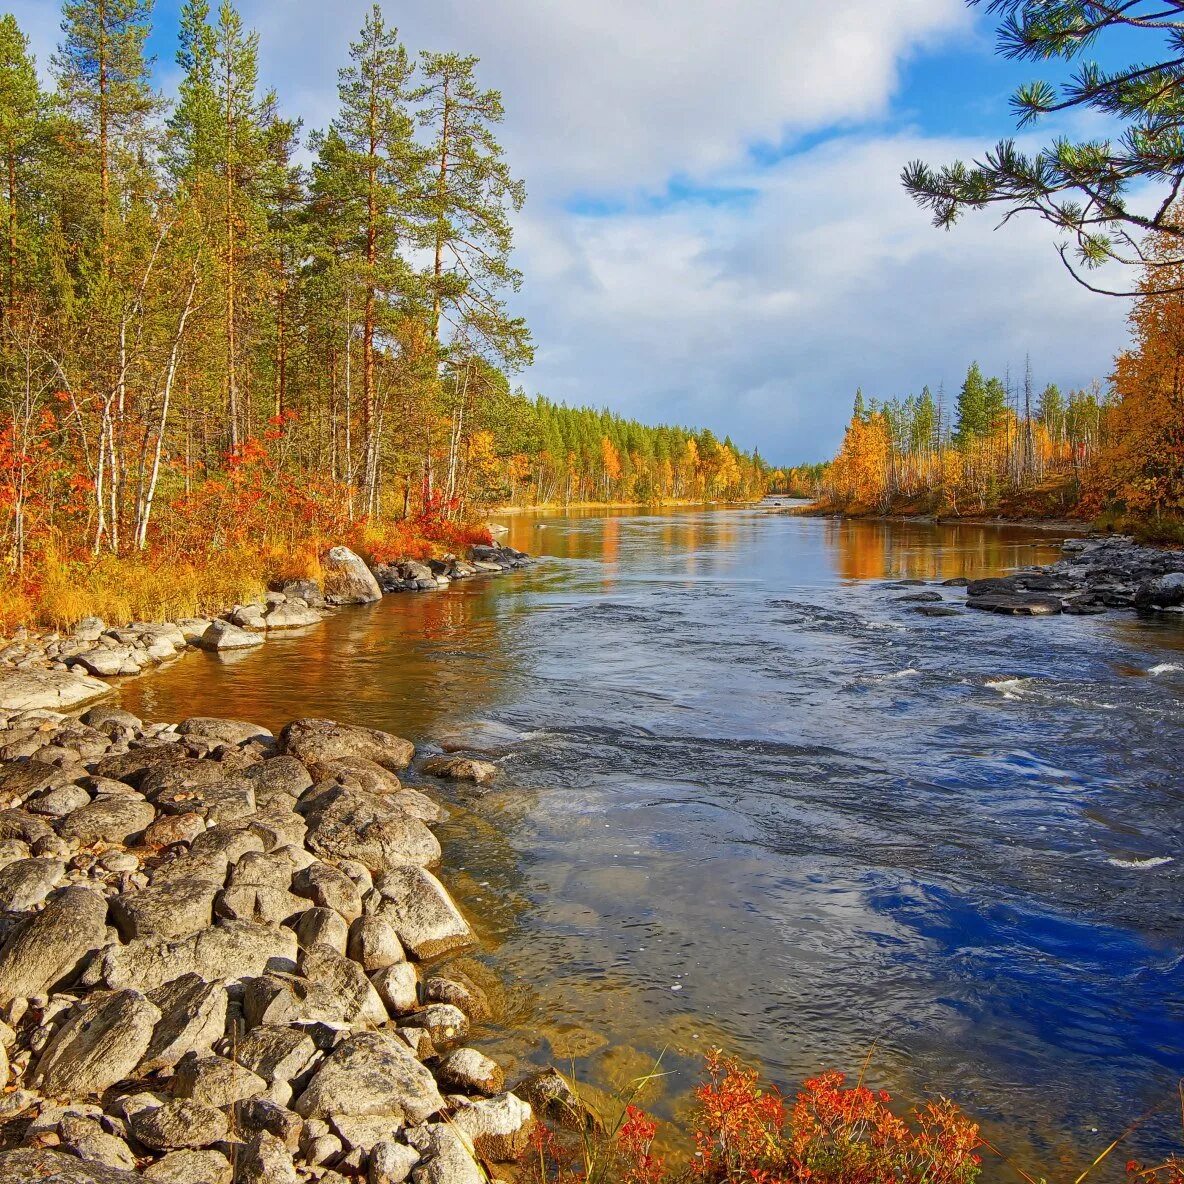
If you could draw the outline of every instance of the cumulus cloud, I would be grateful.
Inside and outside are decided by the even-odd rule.
[[[911,56],[976,37],[963,0],[601,0],[593,4],[564,0],[404,0],[386,11],[412,49],[453,49],[480,55],[482,81],[503,91],[508,113],[502,139],[531,196],[518,228],[518,261],[528,280],[516,303],[534,327],[539,353],[525,386],[569,402],[601,404],[646,418],[704,424],[786,462],[827,455],[838,442],[856,384],[879,396],[908,393],[928,381],[955,390],[971,357],[993,371],[1020,366],[1030,350],[1038,379],[1074,384],[1105,374],[1124,333],[1122,305],[1083,292],[1061,271],[1045,226],[1019,222],[996,234],[990,216],[973,217],[951,234],[936,232],[898,186],[904,161],[972,155],[983,146],[888,130],[901,69]],[[261,34],[263,78],[310,127],[323,126],[334,114],[336,73],[369,5],[367,0],[240,0],[245,19]],[[56,5],[44,0],[16,0],[14,8],[46,60],[56,34]],[[801,151],[802,137],[822,133],[821,143]]]

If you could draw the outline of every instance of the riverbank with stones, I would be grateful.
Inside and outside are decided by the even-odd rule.
[[[1100,538],[1073,538],[1063,542],[1063,558],[1049,565],[1028,567],[1004,576],[973,580],[958,578],[938,582],[940,587],[965,591],[965,608],[1012,616],[1095,615],[1113,611],[1133,611],[1155,614],[1184,614],[1184,552],[1143,545],[1126,536],[1108,536]],[[961,610],[940,591],[906,593],[900,600],[914,605],[914,611],[927,616],[955,615]],[[895,587],[926,583],[921,580],[893,581]]]
[[[144,1179],[169,1184],[402,1184],[477,1184],[513,1177],[507,1167],[527,1153],[537,1121],[584,1130],[599,1122],[555,1069],[536,1071],[510,1084],[502,1068],[468,1041],[491,1016],[490,999],[476,980],[445,961],[477,946],[477,937],[436,873],[442,850],[431,828],[445,813],[435,801],[399,780],[416,755],[410,742],[385,732],[316,719],[294,720],[277,735],[247,721],[193,717],[176,725],[147,724],[116,707],[99,704],[76,718],[45,710],[0,710],[0,1083],[0,1179],[9,1184],[130,1184]],[[475,749],[466,755],[463,737],[418,768],[431,775],[481,781],[496,773]]]
[[[495,543],[489,546],[473,546],[467,557],[425,561],[408,560],[372,568],[345,546],[331,548],[323,559],[324,584],[309,580],[290,581],[269,591],[263,601],[235,606],[217,618],[192,618],[110,627],[98,618],[86,618],[66,634],[21,632],[0,647],[0,708],[68,710],[110,693],[112,688],[105,680],[137,676],[194,648],[217,652],[258,647],[275,632],[312,626],[340,607],[375,602],[390,593],[439,591],[453,582],[488,574],[502,574],[525,566],[530,558],[517,550]]]

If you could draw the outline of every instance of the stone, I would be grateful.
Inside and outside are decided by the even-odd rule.
[[[134,1114],[129,1123],[132,1134],[139,1142],[152,1149],[162,1151],[206,1148],[224,1140],[230,1131],[226,1115],[215,1106],[185,1098],[170,1100],[160,1106],[141,1110]]]
[[[195,813],[204,818],[209,826],[235,822],[255,815],[257,807],[252,787],[244,780],[235,778],[213,782],[195,787],[179,786],[154,792],[153,802],[158,810],[166,814]]]
[[[131,649],[127,647],[109,648],[105,646],[98,646],[75,656],[72,661],[90,674],[105,678],[117,676],[125,672],[131,660]]]
[[[229,622],[241,628],[255,630],[262,630],[266,628],[264,616],[266,605],[252,604],[250,605],[238,605],[225,617]]]
[[[416,866],[404,866],[388,871],[375,881],[375,896],[367,899],[367,912],[387,918],[393,926],[404,948],[416,959],[421,961],[477,944],[474,934],[443,885],[426,869]]]
[[[66,865],[63,861],[47,858],[33,858],[16,860],[0,868],[0,909],[12,912],[27,912],[43,902],[65,877]]]
[[[217,895],[214,905],[215,914],[221,918],[279,926],[302,912],[306,906],[304,901],[286,890],[263,885],[245,884],[226,888]]]
[[[66,1115],[58,1125],[58,1133],[61,1140],[60,1146],[76,1155],[81,1159],[102,1164],[108,1167],[125,1170],[133,1170],[136,1166],[136,1159],[125,1141],[103,1129],[99,1122],[93,1119],[75,1115]]]
[[[216,717],[189,717],[176,726],[179,735],[196,735],[228,744],[243,744],[253,740],[271,741],[274,737],[271,731],[249,721],[227,719]]]
[[[233,1109],[234,1125],[237,1131],[249,1137],[264,1131],[279,1139],[289,1150],[294,1151],[298,1148],[304,1124],[299,1115],[267,1098],[248,1098],[235,1103]]]
[[[424,997],[426,1001],[451,1004],[461,1010],[473,1022],[483,1022],[492,1019],[492,1009],[485,991],[455,967],[449,966],[448,972],[456,977],[433,976],[428,978],[424,984]]]
[[[450,1004],[432,1003],[406,1017],[402,1022],[404,1026],[424,1028],[428,1033],[436,1050],[443,1050],[462,1042],[468,1035],[470,1024],[467,1016],[458,1008]]]
[[[106,918],[107,902],[99,893],[85,887],[69,887],[50,897],[42,911],[33,915],[11,932],[0,949],[0,1005],[22,998],[45,994],[71,981],[88,955],[107,942]]]
[[[180,844],[190,844],[205,828],[205,821],[201,815],[190,812],[181,814],[167,815],[159,818],[144,831],[143,841],[147,846],[162,848]]]
[[[450,1120],[452,1127],[469,1136],[478,1157],[498,1163],[516,1162],[528,1150],[535,1123],[530,1105],[511,1092],[493,1098],[471,1101],[461,1104]]]
[[[1135,606],[1141,609],[1165,609],[1184,605],[1184,572],[1174,572],[1143,582],[1138,586],[1134,599]]]
[[[467,1093],[477,1093],[490,1096],[500,1093],[505,1087],[505,1074],[497,1063],[477,1050],[470,1048],[460,1048],[446,1054],[436,1066],[435,1073],[438,1082],[447,1089]]]
[[[298,1098],[293,1108],[304,1117],[328,1119],[338,1115],[355,1116],[391,1115],[409,1124],[421,1123],[445,1105],[431,1072],[416,1060],[407,1048],[394,1039],[379,1032],[360,1032],[340,1043],[318,1068],[308,1086]]]
[[[515,1086],[514,1093],[528,1102],[536,1113],[565,1129],[596,1134],[603,1133],[604,1123],[600,1116],[579,1094],[563,1075],[552,1067],[529,1074]]]
[[[206,980],[246,978],[263,974],[270,970],[295,971],[297,950],[295,935],[290,929],[236,921],[223,921],[211,928],[174,942],[157,939],[138,939],[121,946],[109,946],[104,950],[96,968],[95,979],[114,989],[134,984],[150,990],[192,972]]]
[[[234,1060],[256,1074],[269,1084],[279,1081],[289,1082],[305,1073],[317,1059],[317,1048],[311,1037],[299,1028],[269,1025],[256,1027],[238,1040],[233,1053]]]
[[[407,1133],[407,1137],[423,1160],[413,1171],[411,1176],[412,1184],[487,1184],[488,1177],[475,1160],[473,1146],[467,1135],[450,1123],[432,1124]]]
[[[414,747],[409,741],[379,730],[321,719],[303,718],[291,722],[279,734],[279,751],[295,757],[306,765],[322,761],[359,757],[397,772],[407,767],[414,753]]]
[[[414,1010],[418,1002],[418,972],[411,963],[402,962],[393,964],[371,974],[371,980],[391,1015],[396,1016]]]
[[[59,711],[65,711],[82,703],[110,694],[113,688],[99,679],[89,675],[65,671],[28,669],[22,670],[0,670],[0,710],[12,712],[49,709]]]
[[[220,1151],[206,1150],[179,1150],[170,1153],[143,1169],[143,1178],[158,1184],[232,1184],[233,1170],[229,1160]]]
[[[429,758],[421,766],[421,771],[429,775],[441,778],[484,784],[492,780],[497,775],[497,767],[491,763],[467,757],[454,755],[442,755]]]
[[[291,601],[273,606],[268,612],[264,620],[265,627],[269,630],[278,630],[302,627],[318,623],[323,617],[316,609]]]
[[[141,891],[114,896],[110,903],[111,918],[124,941],[152,937],[175,939],[206,929],[212,924],[212,912],[218,886],[210,881],[201,879],[183,879],[172,883],[154,884]]]
[[[235,1174],[235,1184],[298,1184],[298,1177],[291,1152],[282,1140],[266,1131],[259,1131],[250,1141],[240,1155]]]
[[[67,785],[47,792],[27,801],[26,806],[30,812],[44,816],[58,818],[63,817],[90,803],[92,795],[80,785]]]
[[[436,743],[446,753],[465,751],[489,755],[500,755],[509,751],[522,741],[521,733],[499,722],[490,720],[477,720],[451,727],[436,736]]]
[[[214,1107],[227,1107],[245,1098],[264,1093],[268,1084],[258,1075],[236,1062],[217,1055],[200,1056],[189,1054],[178,1063],[173,1081],[173,1092],[176,1097],[188,1099]]]
[[[1000,592],[980,594],[969,596],[966,602],[967,607],[1004,615],[1044,616],[1061,614],[1063,608],[1062,601],[1056,597],[1020,592],[1015,593]]]
[[[294,893],[311,901],[317,906],[331,909],[350,922],[362,915],[362,897],[359,888],[346,874],[333,866],[319,861],[311,864],[293,877],[291,886]]]
[[[139,797],[112,797],[98,799],[60,820],[57,830],[61,838],[86,846],[99,841],[129,845],[139,838],[155,818],[155,812],[151,804]]]
[[[396,773],[365,757],[353,756],[317,759],[310,767],[310,771],[318,782],[333,782],[340,785],[348,785],[379,796],[399,794],[404,787]]]
[[[248,648],[264,644],[265,638],[263,634],[246,630],[229,622],[219,620],[211,623],[202,635],[198,643],[202,649],[218,652]]]
[[[384,1024],[388,1017],[383,1001],[359,964],[327,947],[316,946],[302,952],[299,971],[307,980],[328,989],[340,1003],[343,1019],[347,1022]]]
[[[331,605],[362,604],[381,600],[382,592],[373,574],[362,559],[351,550],[343,546],[335,546],[329,550],[322,563],[325,594],[326,601]]]
[[[94,1161],[88,1162],[71,1155],[46,1148],[24,1148],[0,1153],[0,1179],[7,1184],[141,1184],[141,1177],[136,1173],[106,1166]]]
[[[393,924],[385,917],[374,915],[357,918],[350,927],[347,950],[349,957],[359,964],[368,973],[405,961],[405,953]]]
[[[226,1026],[229,998],[226,988],[222,982],[206,982],[196,973],[188,973],[148,992],[149,999],[161,1012],[161,1019],[154,1030],[149,1046],[139,1067],[139,1073],[146,1074],[172,1068],[188,1053],[203,1055],[212,1051],[213,1044],[223,1036]]]
[[[187,645],[196,647],[200,645],[201,640],[211,623],[209,618],[181,618],[176,623]]]
[[[22,801],[41,793],[69,786],[71,779],[59,770],[37,761],[6,760],[0,763],[0,786],[8,796]]]
[[[314,783],[305,766],[293,756],[281,755],[263,761],[243,771],[241,776],[253,785],[258,802],[289,799],[294,800]]]
[[[355,858],[373,872],[383,872],[407,864],[425,865],[437,862],[441,854],[440,844],[423,823],[384,806],[379,798],[347,787],[334,787],[314,800],[306,812],[308,849],[322,858]]]
[[[337,913],[331,909],[320,907],[314,907],[303,912],[296,923],[295,930],[300,948],[307,948],[317,945],[325,945],[343,955],[347,954],[349,935],[349,924]]]
[[[405,1184],[420,1159],[419,1153],[407,1145],[389,1140],[383,1140],[373,1146],[370,1151],[368,1171],[368,1184]]]
[[[155,1026],[161,1017],[160,1010],[138,991],[129,989],[112,993],[75,1007],[66,1021],[50,1041],[38,1063],[33,1082],[45,1095],[58,1097],[99,1093],[132,1074],[147,1050]]]
[[[78,621],[71,630],[71,636],[79,641],[90,642],[97,641],[106,628],[105,623],[102,619],[96,616],[87,616]]]

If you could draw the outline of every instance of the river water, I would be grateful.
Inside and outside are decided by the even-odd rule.
[[[519,734],[490,793],[437,786],[454,811],[444,829],[446,878],[477,922],[504,1016],[488,1041],[503,1060],[557,1061],[592,1086],[620,1089],[659,1058],[667,1076],[651,1088],[651,1106],[677,1116],[704,1046],[722,1043],[788,1085],[825,1066],[860,1071],[909,1100],[938,1092],[954,1097],[1028,1170],[1068,1180],[1115,1136],[1159,1105],[1170,1113],[1184,1062],[1184,867],[1179,854],[1184,813],[1184,624],[1124,616],[1015,620],[975,613],[929,619],[914,612],[897,580],[986,575],[1057,557],[1061,535],[1026,528],[831,521],[745,509],[508,518],[510,543],[543,558],[525,573],[459,583],[444,593],[390,597],[244,655],[190,657],[124,687],[123,704],[151,720],[227,714],[277,727],[302,714],[381,726],[425,745],[455,726],[493,720]],[[1179,1134],[1179,1114],[1150,1118],[1132,1138],[1145,1149]]]

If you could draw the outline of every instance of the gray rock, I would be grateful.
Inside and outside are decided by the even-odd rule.
[[[248,721],[228,719],[216,717],[189,717],[176,726],[179,734],[200,736],[228,744],[242,744],[252,740],[272,741],[274,735],[270,730]]]
[[[1184,605],[1184,572],[1173,572],[1144,582],[1139,585],[1134,598],[1135,607],[1146,609],[1164,609]]]
[[[493,1098],[463,1102],[450,1119],[452,1127],[468,1136],[478,1156],[484,1159],[499,1163],[515,1162],[528,1150],[535,1124],[531,1107],[513,1093],[506,1093]]]
[[[261,630],[266,628],[264,615],[266,606],[257,604],[237,605],[226,617],[232,624],[244,629]]]
[[[214,1107],[226,1107],[246,1098],[265,1093],[268,1084],[259,1076],[243,1066],[223,1057],[212,1055],[200,1057],[191,1053],[179,1062],[173,1081],[173,1092],[176,1097],[189,1099]]]
[[[249,1137],[265,1131],[277,1138],[290,1150],[294,1151],[298,1148],[304,1124],[299,1115],[267,1098],[248,1098],[236,1103],[233,1110],[235,1128],[241,1134]]]
[[[548,1068],[531,1074],[515,1086],[514,1092],[530,1104],[535,1112],[564,1129],[595,1134],[603,1133],[604,1120],[579,1094],[569,1081],[554,1068]]]
[[[359,964],[368,973],[405,961],[405,953],[394,926],[388,918],[377,915],[356,918],[350,928],[347,950],[349,957]]]
[[[200,645],[202,638],[212,623],[209,618],[182,618],[176,622],[187,645],[196,647]]]
[[[77,622],[71,631],[71,636],[79,641],[88,642],[97,641],[106,628],[104,621],[96,616],[88,616]]]
[[[269,630],[276,630],[303,627],[317,623],[322,619],[322,614],[313,608],[289,601],[272,607],[265,616],[264,625]]]
[[[379,730],[337,723],[331,720],[304,718],[290,722],[280,733],[279,742],[280,751],[295,757],[307,765],[325,761],[357,757],[372,761],[388,769],[397,772],[407,767],[414,753],[414,746],[408,741]]]
[[[325,945],[343,955],[347,954],[349,935],[349,925],[341,916],[331,909],[320,907],[314,907],[303,912],[296,924],[295,930],[300,947],[307,948],[317,945]]]
[[[256,1074],[269,1084],[279,1081],[290,1082],[304,1073],[313,1065],[317,1055],[317,1048],[311,1037],[302,1029],[283,1026],[258,1026],[237,1041],[233,1054],[236,1061]]]
[[[361,558],[343,545],[330,548],[323,562],[325,594],[326,602],[335,605],[370,603],[381,599],[382,592],[374,576]]]
[[[319,856],[331,859],[335,857],[356,859],[373,872],[382,872],[407,864],[430,864],[439,861],[441,851],[438,841],[422,822],[384,806],[379,798],[345,787],[335,787],[315,799],[306,812],[308,849]]]
[[[418,1004],[418,972],[414,966],[406,962],[394,964],[371,974],[371,980],[391,1015],[396,1016],[412,1011]]]
[[[132,1116],[129,1124],[132,1133],[139,1142],[152,1149],[162,1151],[206,1148],[224,1140],[229,1132],[229,1125],[226,1115],[214,1106],[187,1098],[182,1098],[169,1101],[160,1106],[140,1110]]]
[[[298,1177],[291,1152],[279,1138],[265,1131],[261,1131],[252,1138],[240,1156],[235,1173],[235,1184],[298,1184]]]
[[[293,756],[283,755],[265,760],[243,771],[240,775],[253,785],[258,802],[294,800],[314,783],[306,767]]]
[[[496,1062],[473,1048],[460,1048],[446,1054],[436,1067],[435,1074],[439,1083],[446,1088],[458,1092],[494,1095],[502,1091],[505,1085],[504,1072]]]
[[[465,1134],[450,1123],[436,1123],[408,1132],[407,1138],[421,1155],[423,1162],[412,1171],[412,1184],[486,1184],[488,1177],[476,1162],[471,1142]]]
[[[415,866],[404,866],[390,870],[375,881],[375,894],[367,899],[366,912],[387,919],[393,926],[404,948],[419,961],[475,945],[475,936],[443,885],[426,869]]]
[[[278,926],[301,913],[305,907],[305,901],[286,890],[257,884],[242,884],[226,888],[218,894],[214,906],[216,915],[227,919]]]
[[[301,953],[300,972],[309,981],[327,989],[340,1003],[343,1019],[347,1022],[384,1024],[388,1017],[383,1001],[359,964],[326,946],[315,946]]]
[[[409,1050],[394,1039],[378,1032],[357,1033],[343,1042],[327,1057],[293,1107],[302,1117],[328,1119],[336,1115],[357,1116],[391,1115],[410,1124],[420,1123],[443,1107],[443,1102],[430,1071],[413,1058]]]
[[[131,1074],[144,1056],[161,1013],[146,997],[136,990],[124,990],[78,1005],[47,1046],[37,1066],[33,1083],[48,1096],[74,1096],[100,1092]]]
[[[470,1026],[468,1017],[458,1008],[450,1004],[442,1003],[432,1003],[413,1013],[402,1021],[404,1026],[422,1028],[427,1031],[436,1049],[443,1050],[460,1043],[467,1037]]]
[[[172,1152],[144,1169],[143,1178],[158,1184],[232,1184],[233,1170],[229,1161],[221,1152],[209,1150],[181,1150]]]
[[[0,1179],[7,1184],[140,1184],[141,1178],[138,1174],[95,1162],[88,1162],[54,1150],[39,1148],[26,1148],[0,1153]]]
[[[211,925],[214,900],[219,890],[217,885],[207,880],[194,878],[153,885],[143,890],[113,897],[110,903],[111,918],[125,941],[150,937],[174,939],[195,933]]]
[[[128,845],[135,841],[156,818],[153,806],[139,797],[101,797],[59,821],[57,831],[62,838],[86,846],[98,841]]]
[[[362,915],[362,897],[357,885],[344,873],[335,867],[318,861],[299,872],[292,878],[292,891],[298,895],[312,901],[315,905],[331,909],[349,922]]]
[[[153,802],[158,810],[166,814],[196,813],[204,818],[210,826],[234,822],[255,815],[257,806],[251,785],[243,779],[233,778],[201,785],[195,788],[182,785],[154,792]]]
[[[51,897],[42,911],[29,918],[10,934],[0,950],[0,1004],[6,1004],[15,999],[45,994],[66,983],[77,973],[87,955],[103,946],[107,939],[106,923],[107,903],[103,897],[89,888],[70,887]]]
[[[93,676],[64,671],[27,669],[0,671],[0,709],[11,712],[47,709],[65,711],[80,704],[111,693],[112,687]]]
[[[501,755],[511,750],[522,741],[522,734],[506,725],[490,720],[475,720],[448,728],[436,735],[436,742],[445,753],[465,751],[489,755]]]
[[[109,648],[101,645],[76,655],[73,659],[73,663],[81,667],[89,674],[101,677],[115,677],[126,671],[131,661],[132,650],[128,647]]]
[[[225,1032],[229,998],[225,986],[220,982],[205,982],[198,974],[188,973],[149,992],[149,1000],[160,1009],[162,1017],[154,1030],[147,1052],[139,1067],[139,1073],[146,1074],[172,1068],[187,1054],[192,1052],[203,1055],[212,1051],[212,1046]]]
[[[263,634],[245,630],[229,622],[219,620],[211,623],[201,636],[198,644],[203,649],[217,652],[248,648],[264,644],[265,638]]]
[[[27,912],[42,902],[65,877],[66,865],[60,860],[43,858],[17,860],[0,868],[0,909],[12,912]]]
[[[135,1157],[124,1140],[105,1130],[95,1119],[74,1115],[66,1115],[58,1125],[61,1146],[84,1160],[98,1163],[115,1169],[132,1170],[136,1167]]]
[[[33,813],[54,818],[61,818],[90,803],[92,795],[80,785],[67,785],[52,790],[28,800],[26,804],[28,810]]]
[[[491,781],[497,775],[497,767],[491,763],[467,757],[454,755],[442,755],[430,758],[422,763],[421,770],[427,774],[446,779],[466,781],[481,784]]]
[[[447,976],[437,975],[429,977],[424,984],[423,994],[425,1001],[451,1004],[461,1010],[473,1022],[483,1022],[492,1019],[492,1009],[486,992],[456,966],[449,966]]]
[[[405,1184],[420,1158],[419,1153],[408,1146],[391,1140],[385,1140],[375,1144],[371,1149],[368,1172],[368,1184]]]

